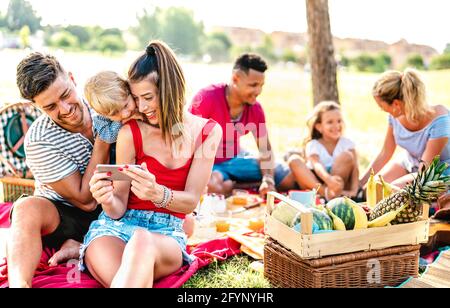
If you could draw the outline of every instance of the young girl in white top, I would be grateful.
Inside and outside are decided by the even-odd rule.
[[[340,107],[337,103],[329,101],[319,103],[314,109],[313,113],[307,122],[309,132],[307,137],[304,142],[305,148],[306,169],[305,162],[299,155],[292,156],[289,161],[290,168],[301,188],[311,189],[317,187],[320,182],[321,185],[320,194],[329,200],[342,195],[353,197],[357,194],[358,186],[358,168],[357,157],[354,143],[347,138],[343,137],[344,124],[341,112]]]

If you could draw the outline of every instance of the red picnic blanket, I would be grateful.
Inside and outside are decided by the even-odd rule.
[[[210,241],[200,244],[194,247],[188,247],[188,251],[196,257],[193,264],[184,266],[176,272],[155,282],[154,288],[176,288],[180,287],[195,273],[200,269],[208,265],[214,260],[222,261],[239,253],[241,244],[230,238],[224,238]],[[77,270],[77,264],[68,263],[53,267],[48,267],[48,261],[55,251],[45,249],[41,257],[41,259],[32,282],[33,288],[101,288],[102,286],[88,274]],[[9,223],[8,215],[11,204],[0,204],[0,228],[9,228]],[[5,257],[0,262],[0,288],[8,287],[7,276],[7,263]]]

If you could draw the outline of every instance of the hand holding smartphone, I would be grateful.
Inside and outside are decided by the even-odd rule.
[[[125,165],[116,165],[102,164],[98,164],[97,167],[97,171],[100,173],[106,173],[110,172],[112,174],[107,179],[114,181],[127,181],[131,182],[133,179],[122,172],[118,170],[120,169],[118,168],[125,169]],[[139,165],[128,165],[128,167],[132,167],[141,169],[143,168]]]

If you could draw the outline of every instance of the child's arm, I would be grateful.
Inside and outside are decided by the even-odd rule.
[[[103,141],[110,144],[117,142],[118,135],[122,125],[120,122],[113,121],[104,116],[100,115],[93,116],[93,125],[94,135],[99,137]]]
[[[307,158],[311,163],[316,174],[329,188],[330,189],[334,191],[338,191],[342,189],[343,187],[342,179],[338,176],[333,176],[326,171],[326,169],[320,161],[319,155],[313,154]]]
[[[114,183],[105,179],[109,176],[105,173],[97,173],[96,171],[90,182],[90,189],[94,198],[101,204],[103,209],[107,215],[113,219],[120,219],[126,212],[131,183],[127,181],[114,181]],[[119,135],[117,145],[117,164],[135,164],[135,156],[136,156],[131,129],[129,126],[124,126]]]

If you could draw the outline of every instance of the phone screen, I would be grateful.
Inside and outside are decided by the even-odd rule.
[[[106,173],[111,172],[111,176],[107,178],[114,181],[132,181],[132,178],[123,173],[119,171],[119,168],[125,169],[125,165],[114,165],[98,164],[97,167],[97,171],[101,173]],[[142,169],[143,168],[139,165],[127,165],[130,167],[134,167]]]

